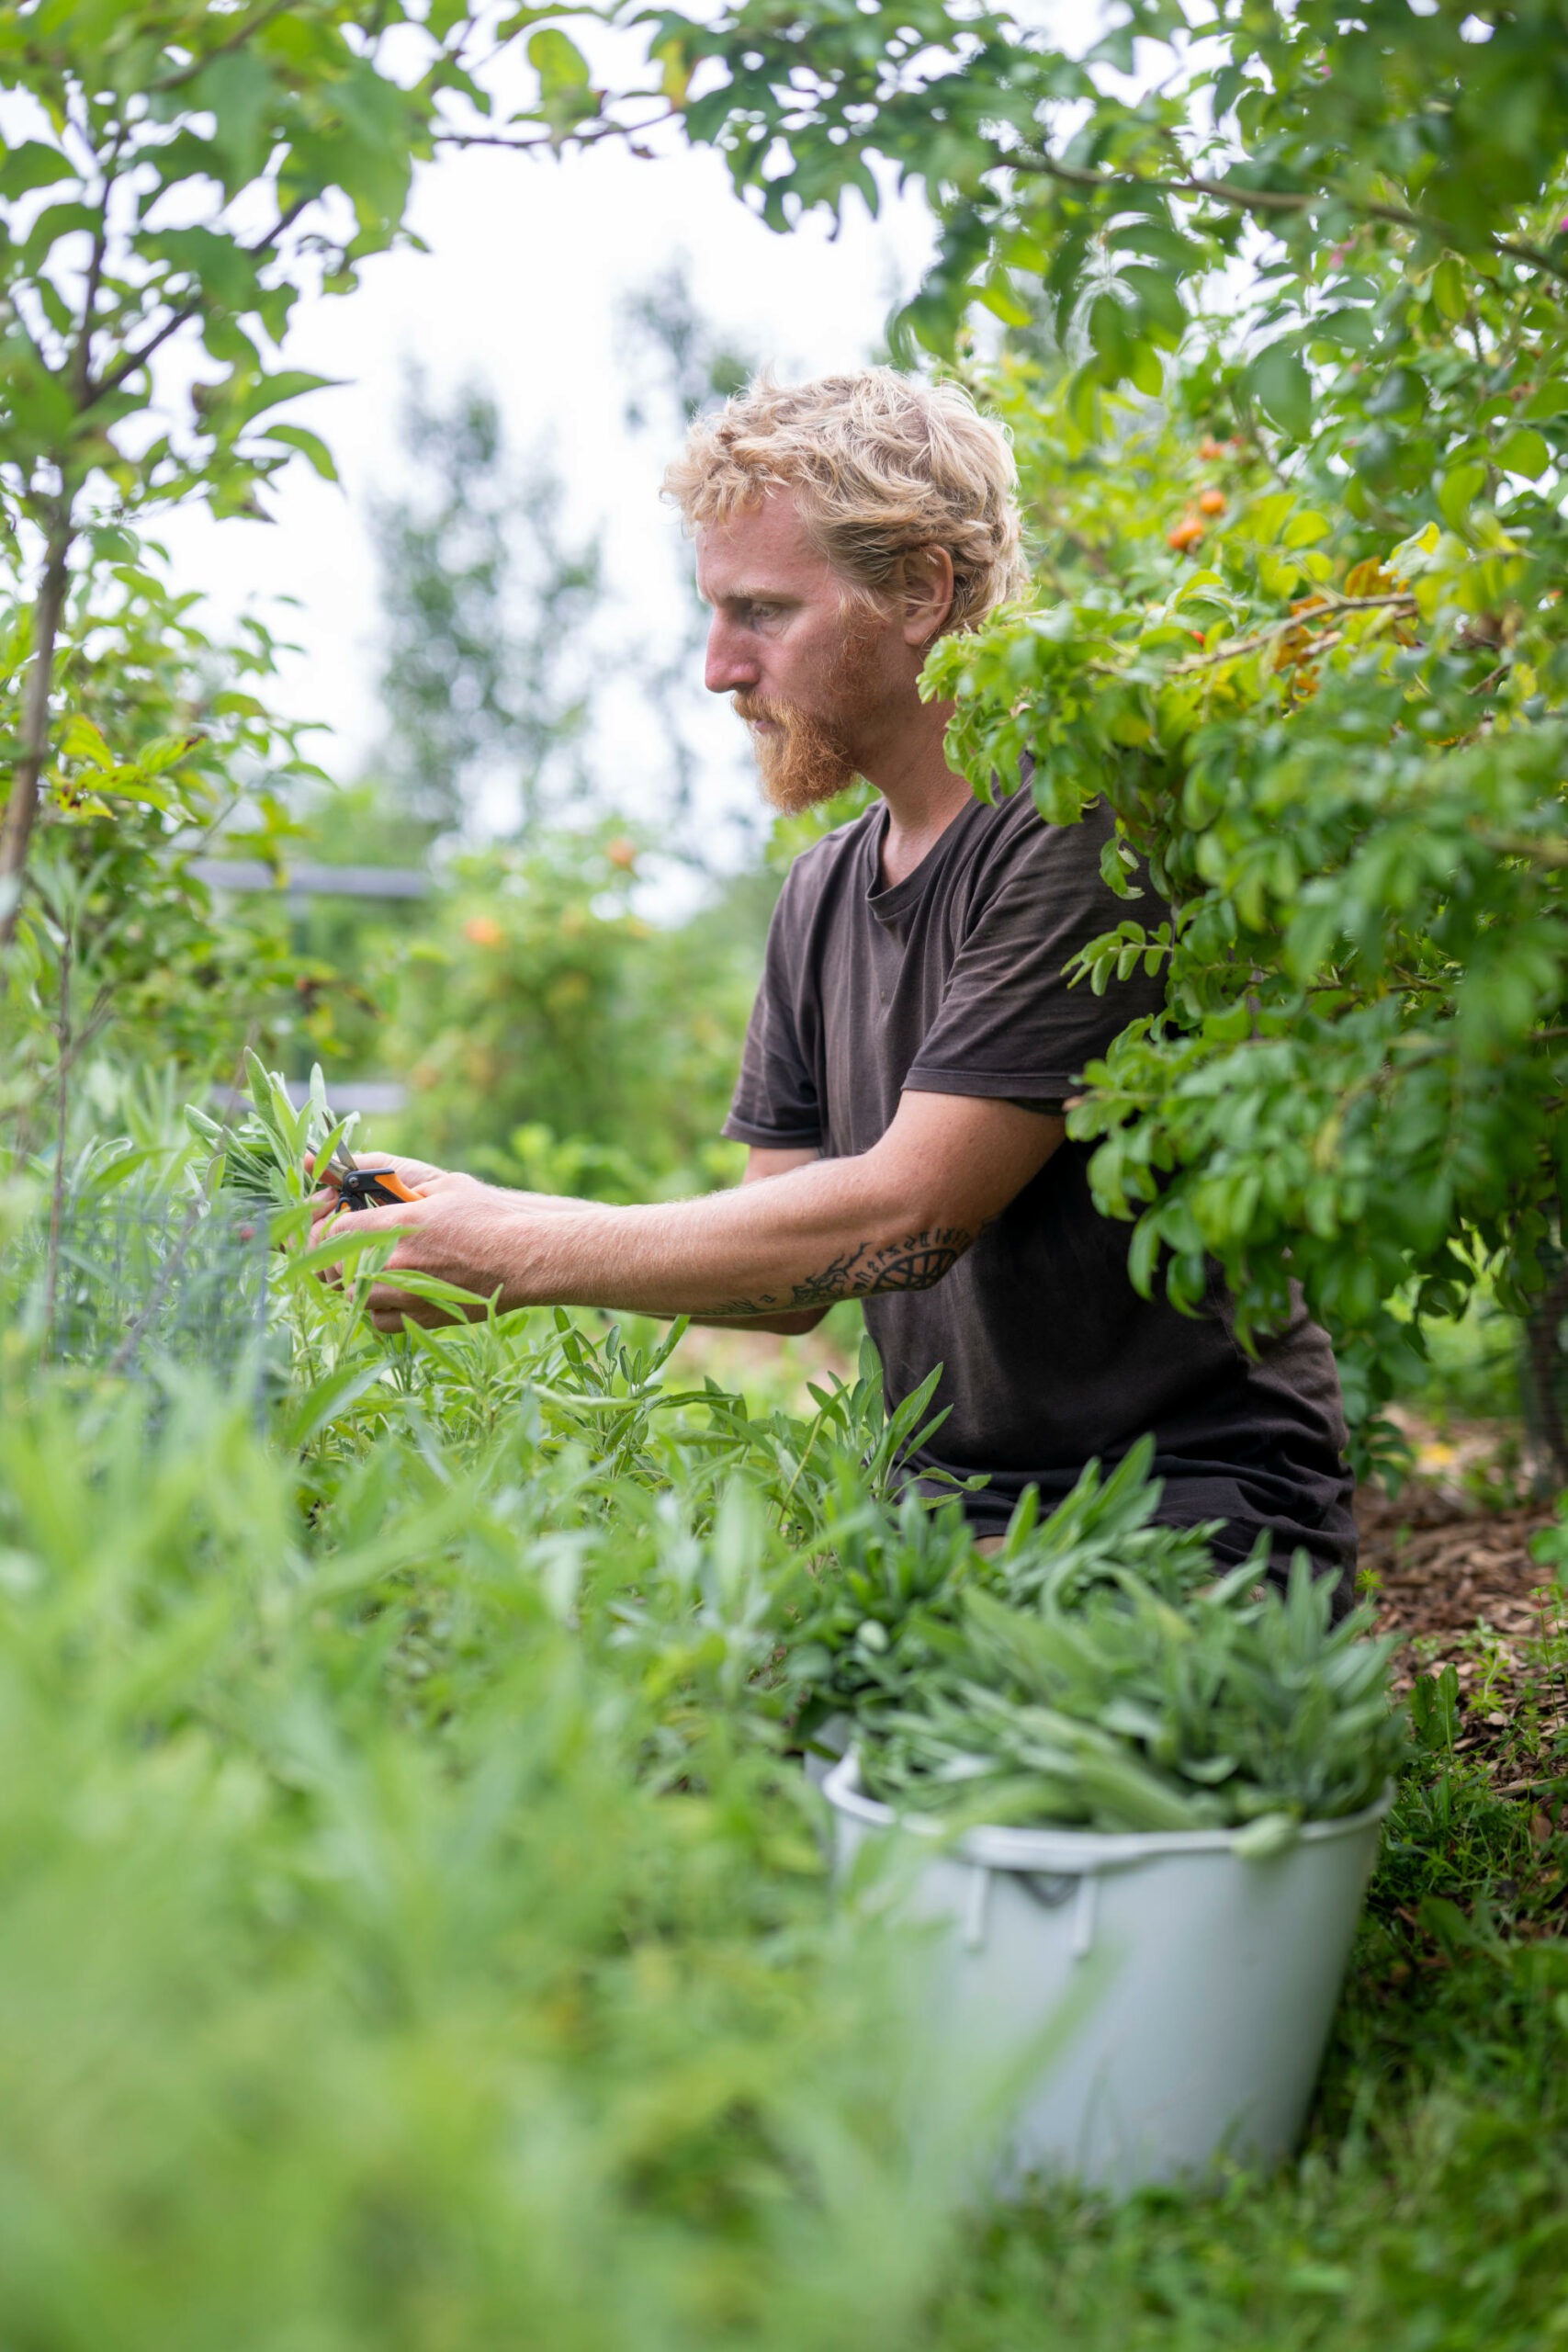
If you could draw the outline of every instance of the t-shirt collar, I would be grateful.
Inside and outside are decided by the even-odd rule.
[[[895,926],[920,901],[955,844],[985,804],[973,797],[960,809],[914,869],[898,883],[883,888],[879,880],[882,852],[889,821],[889,812],[885,801],[878,804],[867,831],[864,872],[864,898],[869,911],[885,926]]]

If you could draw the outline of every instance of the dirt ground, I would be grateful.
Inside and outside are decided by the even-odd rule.
[[[1499,1792],[1521,1796],[1568,1771],[1568,1599],[1551,1568],[1531,1556],[1529,1542],[1556,1517],[1549,1502],[1524,1498],[1518,1472],[1498,1462],[1496,1433],[1480,1423],[1438,1435],[1412,1418],[1407,1432],[1416,1455],[1415,1473],[1393,1498],[1372,1484],[1359,1498],[1362,1575],[1378,1607],[1380,1628],[1401,1636],[1395,1683],[1406,1690],[1418,1676],[1453,1665],[1459,1682],[1461,1726],[1456,1747],[1484,1761]]]

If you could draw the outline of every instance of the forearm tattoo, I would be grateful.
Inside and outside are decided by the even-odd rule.
[[[866,1241],[835,1258],[826,1268],[792,1285],[788,1295],[761,1293],[752,1299],[735,1299],[702,1311],[718,1317],[750,1317],[830,1306],[843,1299],[889,1292],[928,1289],[944,1278],[976,1238],[964,1227],[930,1228],[876,1250]]]

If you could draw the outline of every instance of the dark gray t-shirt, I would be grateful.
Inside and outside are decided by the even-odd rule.
[[[965,1503],[978,1532],[999,1532],[1026,1487],[1038,1484],[1048,1509],[1095,1455],[1109,1464],[1153,1430],[1164,1521],[1226,1521],[1222,1556],[1243,1558],[1263,1527],[1278,1558],[1302,1544],[1325,1566],[1352,1563],[1356,1545],[1337,1377],[1327,1339],[1302,1309],[1250,1359],[1235,1340],[1224,1286],[1215,1280],[1208,1315],[1195,1319],[1134,1292],[1126,1268],[1131,1227],[1095,1212],[1086,1175],[1089,1147],[1067,1142],[936,1285],[867,1297],[864,1310],[895,1402],[942,1363],[936,1403],[950,1413],[918,1466],[988,1479]],[[1139,973],[1099,996],[1065,979],[1063,967],[1089,941],[1114,928],[1125,910],[1100,877],[1100,854],[1113,828],[1102,808],[1074,826],[1046,826],[1023,791],[998,804],[968,803],[914,872],[892,888],[880,886],[883,804],[810,847],[794,864],[775,910],[727,1136],[763,1148],[817,1148],[829,1158],[865,1152],[886,1132],[904,1089],[1058,1104],[1128,1021],[1160,1009],[1163,982]]]

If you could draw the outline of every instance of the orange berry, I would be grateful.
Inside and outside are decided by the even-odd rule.
[[[1178,551],[1186,551],[1203,537],[1203,526],[1195,514],[1189,513],[1168,534],[1168,544]]]
[[[1210,515],[1219,515],[1225,511],[1227,502],[1224,493],[1216,488],[1205,488],[1200,494],[1197,503],[1201,513]]]
[[[605,846],[605,854],[608,861],[619,869],[630,871],[635,867],[637,855],[637,843],[626,836],[617,835],[610,840]]]
[[[492,948],[502,944],[505,935],[502,926],[492,917],[478,914],[465,922],[462,926],[463,936],[474,944]]]
[[[1205,435],[1200,442],[1198,452],[1201,458],[1208,462],[1213,462],[1222,458],[1224,453],[1224,445],[1211,435]]]

